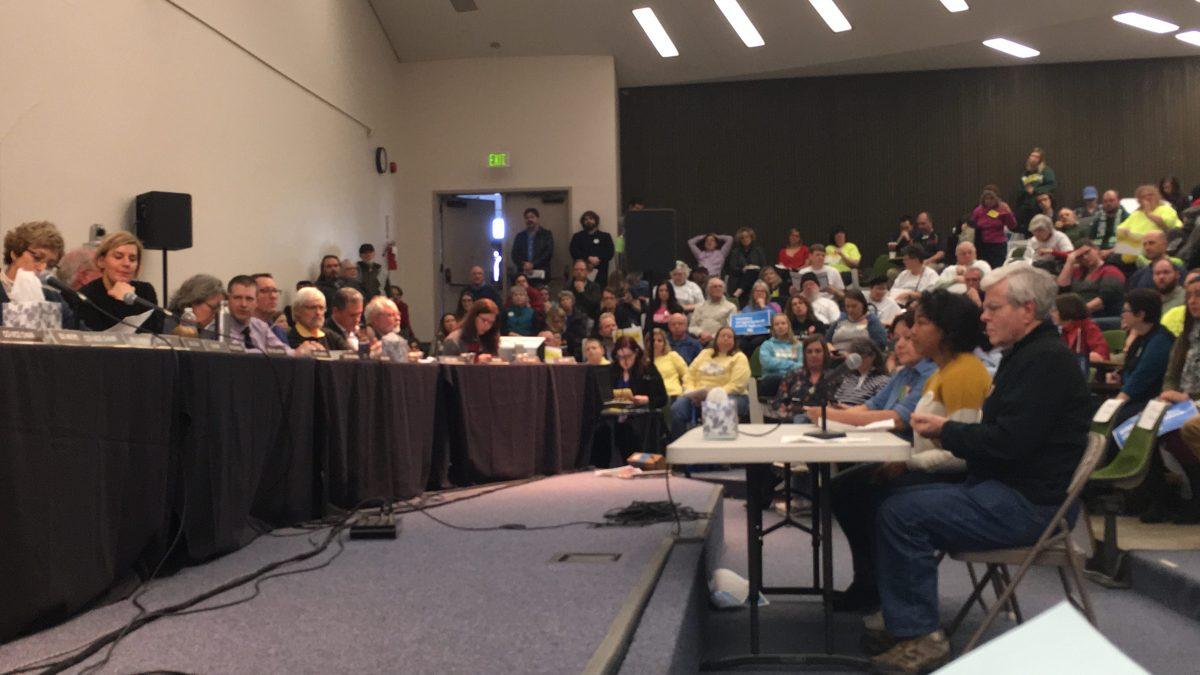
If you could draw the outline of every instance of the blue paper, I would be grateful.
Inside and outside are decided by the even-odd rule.
[[[1190,400],[1174,404],[1164,412],[1157,431],[1159,437],[1181,428],[1187,420],[1198,414],[1195,404]],[[1136,423],[1140,417],[1140,413],[1131,417],[1113,430],[1112,435],[1118,446],[1122,448]]]
[[[765,335],[770,332],[771,310],[766,309],[762,310],[734,314],[731,318],[731,326],[735,334],[739,336],[750,335]]]

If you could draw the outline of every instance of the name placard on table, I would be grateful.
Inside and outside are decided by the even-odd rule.
[[[0,326],[0,343],[18,344],[41,343],[44,336],[41,330],[29,328],[10,327]]]

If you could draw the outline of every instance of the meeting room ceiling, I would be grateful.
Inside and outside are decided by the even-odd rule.
[[[739,0],[742,7],[765,41],[762,47],[746,48],[712,0],[474,0],[475,11],[459,12],[454,6],[472,5],[471,0],[369,0],[401,62],[497,56],[613,55],[619,86],[628,87],[714,81],[849,74],[1200,55],[1200,48],[1166,35],[1153,34],[1112,21],[1113,14],[1135,11],[1177,24],[1181,31],[1200,30],[1200,3],[1196,0],[967,0],[969,10],[951,14],[939,0],[835,0],[853,28],[834,34],[807,0]],[[639,26],[631,10],[651,6],[680,53],[674,58],[661,58]],[[1025,61],[987,48],[981,41],[1001,36],[1040,50],[1041,55]]]

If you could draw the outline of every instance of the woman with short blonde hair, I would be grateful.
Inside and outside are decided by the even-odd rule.
[[[158,304],[157,293],[152,285],[138,280],[144,251],[143,243],[129,232],[119,231],[108,234],[96,248],[95,260],[101,276],[80,288],[79,292],[89,300],[78,308],[79,319],[86,327],[95,331],[106,331],[118,323],[134,323],[141,320],[139,330],[145,332],[161,332],[163,325],[163,312],[153,311],[142,319],[136,318],[150,310],[136,304],[135,297],[154,305]]]

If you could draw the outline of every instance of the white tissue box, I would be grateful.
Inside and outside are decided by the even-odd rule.
[[[12,302],[4,303],[2,309],[3,322],[4,326],[37,329],[62,329],[61,307],[59,303],[44,301],[35,301],[33,302]]]
[[[706,399],[702,404],[703,426],[703,439],[708,440],[733,440],[737,438],[738,417],[736,404],[733,399],[727,398],[719,404]]]

